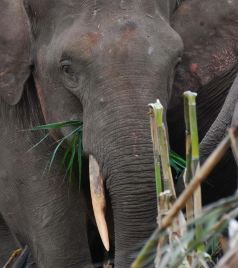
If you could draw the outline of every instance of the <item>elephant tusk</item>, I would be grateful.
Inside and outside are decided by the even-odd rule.
[[[107,251],[109,251],[109,238],[107,224],[105,218],[105,212],[106,204],[104,187],[103,182],[103,178],[100,173],[99,165],[95,159],[91,154],[89,157],[89,164],[90,184],[90,188],[92,203],[93,208],[97,226],[104,246]]]

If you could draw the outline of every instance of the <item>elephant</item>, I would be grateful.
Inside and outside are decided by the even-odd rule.
[[[238,23],[237,19],[238,11],[238,1],[224,1],[210,0],[204,1],[196,0],[188,1],[185,0],[173,15],[171,20],[171,24],[175,31],[179,33],[183,40],[184,44],[184,52],[182,60],[177,69],[172,92],[172,97],[168,108],[167,119],[169,128],[171,148],[180,154],[185,156],[185,129],[183,115],[183,101],[181,97],[183,92],[187,90],[191,90],[197,93],[197,110],[199,133],[199,137],[201,144],[201,163],[203,163],[214,146],[210,148],[204,147],[205,141],[202,141],[210,127],[217,118],[238,72],[237,57],[238,53],[237,32]],[[206,204],[213,202],[220,198],[232,194],[236,188],[236,174],[235,161],[230,151],[223,160],[216,170],[202,186],[203,199],[203,203]],[[227,182],[224,187],[223,178],[226,173]]]
[[[88,243],[87,230],[87,208],[83,194],[79,194],[76,187],[70,186],[65,178],[65,172],[61,166],[60,152],[55,162],[56,166],[51,169],[46,171],[46,167],[50,156],[52,152],[52,138],[47,139],[34,149],[33,146],[46,135],[42,132],[33,132],[29,131],[33,126],[43,124],[44,122],[40,106],[35,92],[31,86],[27,86],[19,103],[11,107],[1,99],[0,110],[0,119],[1,135],[0,144],[1,148],[0,159],[1,166],[0,173],[0,207],[1,215],[17,241],[19,246],[23,249],[28,246],[30,250],[37,267],[91,267],[92,260]],[[3,258],[4,252],[0,252],[1,258]],[[13,251],[17,248],[13,247],[9,251]],[[6,242],[1,236],[0,241]],[[34,264],[29,267],[36,267]]]
[[[0,216],[0,250],[1,254],[0,263],[0,267],[3,267],[6,262],[13,251],[15,248],[15,250],[20,247],[19,246],[17,242],[12,235],[8,227],[3,219],[1,215]]]
[[[59,139],[67,136],[72,129],[65,128],[55,131],[37,147],[33,146],[46,134],[39,132],[24,132],[20,130],[48,123],[72,120],[79,120],[83,122],[83,146],[86,158],[90,160],[89,166],[92,195],[96,221],[100,223],[98,227],[106,250],[113,248],[111,236],[115,247],[115,267],[129,267],[138,250],[148,238],[155,228],[157,215],[152,146],[148,114],[148,104],[159,98],[166,111],[170,97],[175,68],[180,61],[183,49],[183,43],[179,35],[170,27],[169,17],[175,7],[175,1],[153,0],[100,1],[52,0],[3,0],[0,4],[0,19],[2,27],[0,34],[0,95],[1,99],[0,114],[1,133],[0,174],[0,211],[7,224],[22,246],[28,245],[37,267],[90,267],[91,256],[88,244],[86,220],[87,201],[84,194],[71,185],[64,179],[65,172],[60,163],[62,158],[58,155],[51,170],[46,174],[44,170],[52,150],[52,144]],[[106,213],[111,208],[112,218]],[[113,222],[108,227],[106,222]],[[105,212],[105,201],[108,207]]]
[[[202,140],[200,146],[201,156],[201,161],[204,162],[208,156],[217,146],[228,133],[227,132],[228,128],[232,127],[237,127],[238,109],[237,111],[238,95],[238,74],[227,96],[224,104],[222,108],[217,117]],[[237,175],[237,156],[238,155],[234,154],[235,158],[233,156],[231,148],[223,160],[223,162],[215,169],[213,173],[209,178],[209,182],[210,188],[208,185],[204,190],[204,194],[213,193],[216,199],[218,199],[225,195],[230,195],[235,193],[237,189],[238,184]]]

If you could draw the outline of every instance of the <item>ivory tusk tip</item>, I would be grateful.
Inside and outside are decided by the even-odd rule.
[[[105,248],[108,253],[110,249],[109,242],[110,241],[104,241],[103,243]]]
[[[104,180],[100,173],[100,169],[98,164],[95,158],[91,155],[90,155],[89,159],[90,181],[90,187],[92,203],[94,213],[96,222],[102,242],[106,250],[109,251],[109,237],[107,225],[105,217],[106,202],[104,188]]]
[[[103,244],[106,250],[108,251],[110,250],[109,239],[107,226],[105,221],[105,224],[97,224],[98,226],[99,233]]]

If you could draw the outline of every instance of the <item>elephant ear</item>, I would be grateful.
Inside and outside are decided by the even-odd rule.
[[[10,105],[14,105],[19,102],[23,92],[24,85],[30,74],[31,58],[31,31],[28,19],[22,0],[1,0],[0,3],[0,74],[0,97]]]

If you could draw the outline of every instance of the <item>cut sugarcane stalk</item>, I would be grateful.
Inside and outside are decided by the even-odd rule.
[[[197,126],[196,105],[196,98],[197,94],[190,91],[184,92],[184,111],[186,130],[186,169],[184,178],[185,182],[185,185],[188,185],[193,177],[194,177],[196,173],[199,168],[199,151],[198,130]],[[201,191],[200,186],[194,193],[193,197],[189,199],[186,205],[186,211],[187,219],[189,220],[199,215],[201,211],[202,206],[201,199]]]
[[[158,217],[158,226],[160,227],[163,217],[166,216],[173,203],[176,198],[176,196],[170,164],[169,159],[169,154],[167,138],[165,127],[163,121],[163,107],[158,99],[157,102],[149,105],[150,109],[151,132],[153,144],[155,170],[157,195]],[[155,263],[156,268],[158,267],[160,258],[161,258],[160,253],[161,252],[160,248],[164,246],[165,244],[170,242],[168,238],[173,236],[170,235],[163,238],[158,244],[158,248]],[[177,232],[178,228],[173,228],[172,226],[170,233],[175,235],[175,229],[178,236],[181,236],[181,231]],[[182,225],[184,225],[184,221],[181,221],[181,214],[178,218],[176,227]]]
[[[166,145],[166,135],[164,134],[163,113],[163,107],[158,99],[157,102],[149,105],[150,109],[151,118],[150,116],[151,126],[151,133],[153,145],[155,170],[156,188],[157,199],[158,217],[157,219],[159,228],[162,222],[162,218],[166,215],[168,211],[171,206],[171,198],[172,194],[170,185],[169,181],[172,177],[171,171],[168,171],[169,165],[166,168],[166,156],[168,156]],[[160,248],[164,246],[165,244],[169,242],[169,236],[165,236],[163,241],[159,241],[158,246],[157,253],[155,261],[155,266],[157,266],[161,257],[160,254]]]
[[[162,190],[163,191],[171,191],[172,194],[174,198],[176,197],[173,180],[169,160],[169,152],[168,148],[167,137],[165,127],[163,121],[163,107],[158,99],[157,102],[149,105],[151,109],[151,127],[152,139],[154,147],[154,155],[156,160],[156,164],[160,167],[161,167],[160,180],[159,185],[160,183],[160,191],[157,193],[160,194]]]
[[[159,200],[160,194],[163,190],[162,187],[161,168],[160,152],[159,143],[158,133],[157,122],[161,123],[162,119],[161,116],[161,112],[157,112],[162,110],[163,108],[161,104],[157,102],[157,103],[148,105],[150,106],[150,116],[151,134],[153,146],[154,160],[155,174],[156,188],[157,204],[158,212],[158,216],[160,215],[160,209]],[[158,217],[158,221],[160,221],[159,217]]]
[[[219,163],[230,147],[231,143],[229,136],[226,136],[220,143],[207,159],[198,171],[193,179],[189,184],[173,205],[166,216],[163,218],[162,225],[160,226],[162,230],[169,228],[174,221],[175,218],[181,210],[185,207],[187,202],[194,192],[206,179],[218,163]],[[141,268],[145,262],[152,253],[153,250],[158,242],[159,229],[156,229],[154,233],[153,233],[151,237],[144,246],[136,259],[133,263],[131,267],[134,268]]]

